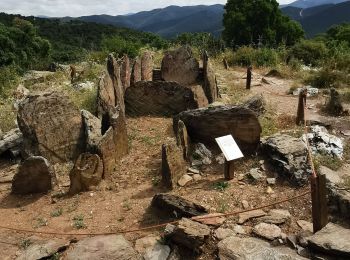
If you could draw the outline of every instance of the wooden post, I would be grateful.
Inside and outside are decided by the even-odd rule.
[[[233,161],[227,161],[225,158],[224,171],[224,176],[226,180],[231,180],[233,179],[235,175],[234,172],[234,165]]]
[[[307,93],[307,89],[302,89],[299,94],[299,98],[297,114],[296,123],[298,125],[300,125],[305,122],[305,114],[304,107],[306,104]]]
[[[323,173],[322,175],[318,175],[317,177],[312,177],[311,180],[312,202],[312,210],[313,228],[313,232],[315,233],[319,231],[328,224],[328,212],[327,207],[326,184],[326,177]]]
[[[223,61],[225,69],[228,70],[229,68],[228,62],[227,61],[225,57],[223,60]]]
[[[252,66],[249,66],[247,69],[247,76],[246,85],[246,89],[248,89],[248,91],[251,87],[252,71]]]

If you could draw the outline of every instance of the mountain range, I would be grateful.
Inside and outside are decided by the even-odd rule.
[[[209,32],[216,36],[220,36],[223,29],[222,21],[224,12],[224,5],[217,4],[209,6],[202,5],[192,6],[169,6],[165,8],[125,15],[114,16],[106,15],[98,15],[86,16],[75,18],[69,17],[61,18],[64,20],[70,20],[77,19],[85,21],[124,27],[155,33],[167,38],[172,38],[184,32]],[[298,0],[288,5],[280,6],[282,12],[291,18],[301,23],[306,33],[306,37],[312,37],[317,34],[325,32],[328,28],[334,25],[346,22],[350,22],[350,0]]]

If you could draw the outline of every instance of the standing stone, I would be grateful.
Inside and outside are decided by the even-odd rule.
[[[167,52],[163,58],[161,67],[162,73],[162,78],[166,81],[175,81],[182,85],[188,86],[196,83],[199,73],[199,63],[193,55],[191,48],[188,46],[183,46],[176,50]]]
[[[113,82],[109,74],[105,74],[100,80],[98,84],[97,108],[97,114],[100,119],[109,111],[110,107],[114,107],[116,102],[115,97]]]
[[[52,189],[52,184],[51,180],[54,173],[49,162],[45,158],[38,156],[34,156],[27,159],[19,166],[18,171],[15,175],[12,181],[12,194],[20,194],[43,193],[47,192]]]
[[[69,193],[72,194],[76,194],[83,191],[88,191],[99,185],[100,181],[102,180],[103,170],[103,164],[99,156],[95,154],[83,153],[85,154],[81,154],[77,160],[73,169],[70,173],[70,183],[71,181]]]
[[[24,154],[29,156],[34,155],[40,155],[48,159],[51,163],[64,162],[76,159],[85,150],[85,139],[82,118],[79,110],[67,97],[55,92],[43,94],[28,96],[19,106],[17,119],[19,127],[23,135],[23,150]]]
[[[102,138],[102,127],[101,120],[86,110],[81,111],[82,115],[84,128],[86,139],[86,151],[92,153],[97,153],[97,148]]]
[[[66,260],[105,259],[112,260],[141,260],[142,258],[133,248],[130,242],[125,239],[122,235],[108,235],[104,236],[87,237],[81,240],[73,246],[68,249],[66,256]]]
[[[344,110],[339,92],[333,88],[331,89],[330,98],[327,104],[326,103],[326,108],[325,108],[328,113],[334,116],[339,116],[343,115],[345,111]]]
[[[231,134],[244,154],[247,155],[255,153],[260,143],[261,126],[254,112],[241,106],[217,106],[219,107],[197,109],[182,112],[174,117],[173,122],[174,130],[176,133],[179,120],[183,121],[187,128],[190,138],[193,143],[202,143],[209,146],[216,146],[215,138]]]
[[[162,164],[161,168],[162,176],[162,181],[165,186],[170,189],[174,188],[181,177],[186,173],[187,167],[183,157],[183,153],[180,147],[178,147],[175,140],[169,138],[166,143],[162,147]]]
[[[109,75],[112,80],[113,84],[115,99],[115,103],[112,107],[119,107],[120,111],[125,115],[124,93],[125,92],[122,84],[121,77],[120,66],[113,56],[109,54],[107,64],[107,68]]]
[[[186,160],[190,159],[189,158],[189,154],[191,147],[191,143],[190,139],[188,135],[187,129],[184,123],[180,120],[178,121],[177,140],[177,145],[181,147],[183,152],[183,158]],[[199,174],[199,172],[197,169],[198,172],[194,172],[198,174]]]
[[[172,116],[186,110],[193,109],[206,106],[207,104],[206,98],[202,89],[195,87],[191,88],[182,86],[175,82],[154,81],[141,81],[128,88],[125,93],[126,114],[133,116],[153,115],[162,116]]]
[[[129,57],[125,54],[123,57],[123,59],[121,67],[121,80],[124,90],[124,91],[129,87],[130,87],[131,74],[130,67],[130,61]]]
[[[134,61],[131,76],[131,86],[132,86],[136,83],[142,80],[141,75],[141,61],[140,57],[136,57]]]
[[[148,51],[147,51],[143,53],[141,60],[141,77],[142,81],[152,81],[153,75],[153,60],[152,53]]]
[[[204,81],[204,89],[209,102],[209,103],[213,103],[217,100],[218,96],[218,89],[217,82],[214,70],[208,56],[207,52],[204,52],[203,57],[203,61]]]

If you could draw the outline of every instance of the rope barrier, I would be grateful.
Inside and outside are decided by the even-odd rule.
[[[0,229],[10,230],[22,233],[40,234],[45,235],[68,236],[95,236],[102,235],[123,234],[132,233],[151,230],[167,226],[169,224],[175,224],[179,222],[179,219],[174,221],[168,222],[162,224],[154,225],[142,228],[128,230],[124,230],[113,232],[91,233],[71,233],[49,232],[38,231],[32,230],[15,228],[3,226],[0,226]],[[226,217],[240,214],[257,210],[271,207],[276,205],[294,200],[305,196],[311,193],[311,191],[308,191],[291,198],[287,198],[270,204],[265,205],[251,209],[222,214],[213,216],[202,216],[192,217],[191,219],[196,221],[216,218],[219,217]]]

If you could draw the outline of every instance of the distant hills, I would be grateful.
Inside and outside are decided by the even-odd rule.
[[[85,16],[76,18],[66,17],[61,19],[66,20],[75,20],[75,19],[92,22],[130,28],[142,31],[152,32],[167,38],[172,38],[184,32],[209,32],[216,36],[220,36],[223,29],[222,21],[224,12],[224,5],[217,4],[209,6],[202,5],[181,7],[179,6],[169,6],[165,8],[125,15],[114,16],[106,15],[99,15]],[[298,0],[288,5],[281,6],[282,12],[303,25],[307,37],[312,37],[317,34],[325,32],[330,26],[346,22],[350,22],[350,0]]]

